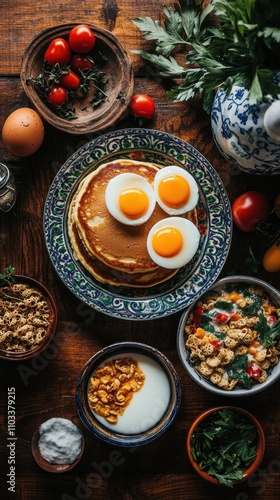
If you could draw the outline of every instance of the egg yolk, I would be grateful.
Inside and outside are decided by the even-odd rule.
[[[158,188],[158,192],[159,196],[163,203],[172,208],[179,208],[186,204],[190,196],[190,188],[189,184],[185,178],[181,176],[177,175],[173,175],[165,178],[159,182]]]
[[[142,190],[138,188],[130,187],[129,188],[123,189],[120,194],[119,199],[119,207],[123,214],[132,219],[136,219],[143,215],[147,212],[149,205],[149,199],[146,193]]]
[[[181,233],[177,228],[171,227],[166,226],[157,230],[154,234],[152,238],[152,246],[155,252],[159,255],[163,257],[168,258],[172,257],[178,254],[182,248],[183,242],[183,238]]]

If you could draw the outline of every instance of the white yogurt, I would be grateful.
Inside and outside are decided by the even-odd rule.
[[[123,415],[118,416],[118,422],[115,424],[111,424],[103,417],[91,410],[97,420],[112,431],[123,434],[129,435],[136,434],[147,431],[156,425],[161,419],[165,413],[168,407],[170,399],[170,385],[168,377],[161,365],[153,359],[147,356],[137,353],[130,352],[120,355],[115,355],[106,359],[106,361],[128,357],[130,357],[137,361],[139,367],[143,372],[145,376],[145,380],[143,385],[139,391],[133,394],[133,397],[129,404],[126,408]],[[97,369],[104,365],[103,362]]]

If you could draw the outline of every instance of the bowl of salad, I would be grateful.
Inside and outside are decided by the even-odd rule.
[[[189,307],[183,314],[179,323],[177,335],[177,348],[180,359],[188,374],[198,385],[213,393],[225,396],[234,397],[245,396],[257,393],[266,389],[274,383],[280,376],[280,292],[262,280],[244,275],[237,275],[220,279],[196,302]]]
[[[188,457],[195,471],[204,479],[214,484],[225,486],[231,488],[240,482],[247,480],[257,469],[261,463],[265,448],[265,436],[260,422],[249,412],[241,408],[233,406],[220,406],[203,411],[193,422],[190,427],[187,436],[186,446]]]

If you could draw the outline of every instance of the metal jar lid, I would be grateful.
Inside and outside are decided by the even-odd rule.
[[[10,172],[9,170],[4,164],[0,163],[0,188],[1,188],[6,185],[8,181],[10,176]]]

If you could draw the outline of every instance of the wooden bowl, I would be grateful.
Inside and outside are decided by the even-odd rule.
[[[66,472],[74,468],[78,464],[82,457],[84,451],[85,443],[84,436],[82,436],[82,442],[81,451],[78,457],[73,463],[69,464],[55,464],[51,463],[44,459],[40,452],[38,442],[39,444],[39,439],[40,435],[39,429],[34,432],[31,442],[31,451],[34,459],[40,468],[48,472],[57,473],[61,473]]]
[[[187,435],[186,447],[189,460],[195,471],[205,480],[213,484],[220,485],[218,479],[213,476],[209,475],[206,471],[201,469],[192,454],[191,447],[191,437],[194,433],[196,428],[206,419],[216,412],[227,409],[238,412],[247,420],[255,425],[257,430],[257,437],[256,456],[254,460],[248,468],[244,470],[242,480],[238,481],[233,481],[234,484],[238,484],[248,479],[257,470],[261,463],[265,448],[265,436],[261,425],[257,419],[249,412],[241,408],[234,406],[221,406],[209,409],[200,414],[192,423]]]
[[[49,309],[50,315],[50,320],[48,328],[46,333],[43,339],[39,344],[27,351],[22,352],[18,351],[6,350],[0,349],[0,359],[3,359],[11,361],[23,361],[28,360],[41,353],[48,346],[52,339],[55,333],[57,325],[58,316],[57,311],[57,307],[54,298],[43,284],[37,281],[32,278],[24,276],[16,275],[15,278],[15,283],[20,283],[28,285],[33,288],[39,291],[45,299],[47,303]]]
[[[49,107],[39,96],[33,84],[28,84],[27,80],[31,77],[37,77],[42,71],[45,51],[52,40],[59,37],[67,39],[71,29],[81,23],[68,23],[48,28],[34,37],[26,48],[22,57],[21,81],[26,94],[43,119],[56,128],[74,135],[98,132],[113,126],[125,113],[133,94],[134,81],[131,61],[125,49],[114,35],[108,31],[97,26],[86,23],[94,31],[96,42],[93,51],[100,51],[107,60],[101,71],[105,73],[108,80],[105,91],[107,98],[98,108],[94,109],[89,104],[92,95],[88,94],[85,99],[75,100],[74,104],[77,119],[69,120],[59,117],[54,108]],[[124,96],[125,100],[118,98],[120,94]]]

